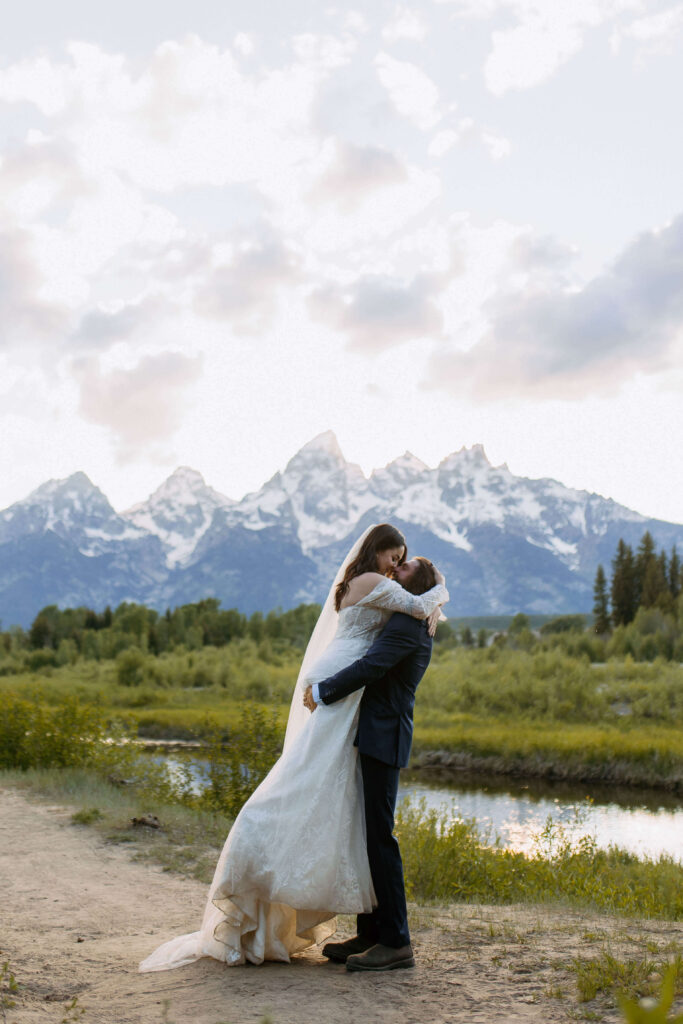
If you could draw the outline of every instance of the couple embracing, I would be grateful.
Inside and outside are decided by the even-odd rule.
[[[231,965],[268,960],[289,961],[291,955],[328,939],[336,930],[335,914],[357,914],[357,936],[349,941],[324,945],[323,955],[356,971],[378,971],[414,966],[407,920],[402,864],[398,844],[392,833],[400,767],[409,763],[415,690],[429,663],[440,606],[448,600],[443,578],[430,561],[419,557],[408,560],[404,535],[387,523],[367,529],[352,548],[338,572],[306,650],[292,701],[282,755],[237,815],[218,861],[200,930],[165,942],[140,965],[141,972],[177,968],[207,955]]]

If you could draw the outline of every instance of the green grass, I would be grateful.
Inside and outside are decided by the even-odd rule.
[[[461,901],[501,904],[554,902],[577,907],[589,907],[608,913],[683,921],[683,865],[664,855],[657,860],[641,858],[619,849],[599,850],[590,836],[570,843],[560,827],[548,823],[532,856],[484,844],[474,821],[453,820],[419,806],[403,805],[397,812],[396,830],[401,846],[408,892],[415,900],[444,902]]]
[[[601,665],[592,664],[587,656],[573,656],[558,648],[533,650],[438,648],[417,694],[414,749],[417,756],[429,751],[448,751],[456,767],[484,772],[659,787],[683,791],[683,666],[669,662],[637,663],[628,657]],[[216,731],[235,734],[245,703],[274,712],[282,736],[301,654],[293,648],[267,648],[245,639],[220,648],[206,647],[192,651],[180,650],[158,656],[128,650],[124,655],[135,658],[134,674],[124,662],[79,659],[74,663],[13,676],[0,676],[0,703],[7,692],[38,702],[44,716],[72,700],[94,709],[107,730],[118,722],[142,737],[193,739]]]
[[[429,709],[417,709],[414,752],[419,762],[426,751],[438,751],[453,754],[440,760],[458,767],[476,771],[523,776],[659,787],[683,790],[683,730],[659,725],[636,724],[629,721],[619,725],[543,722],[514,718],[503,721],[482,719],[469,715],[437,715]]]

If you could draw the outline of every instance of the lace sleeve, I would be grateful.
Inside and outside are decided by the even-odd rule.
[[[414,595],[410,593],[394,580],[387,578],[379,583],[359,604],[369,605],[373,607],[403,612],[419,619],[427,618],[436,607],[445,604],[450,597],[445,586],[439,584],[421,595]]]

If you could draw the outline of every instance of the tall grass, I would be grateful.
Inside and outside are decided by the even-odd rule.
[[[533,854],[527,855],[484,843],[474,821],[455,820],[419,805],[405,803],[397,809],[396,832],[400,842],[408,890],[411,897],[420,901],[465,901],[506,904],[550,901],[595,908],[606,912],[675,920],[683,920],[683,867],[671,858],[663,856],[656,860],[640,858],[614,847],[606,851],[598,849],[592,836],[571,843],[560,826],[549,823],[539,836]]]

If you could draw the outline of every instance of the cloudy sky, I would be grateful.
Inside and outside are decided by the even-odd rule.
[[[86,0],[21,0],[0,39],[0,508],[20,498],[42,481],[83,469],[120,510],[143,498],[180,463],[199,469],[211,485],[235,499],[256,488],[316,433],[332,428],[347,458],[369,471],[409,449],[432,466],[460,446],[483,442],[491,461],[526,476],[551,476],[661,518],[683,522],[683,132],[683,3],[669,0],[373,0],[335,7],[305,0],[119,0],[106,6]]]

